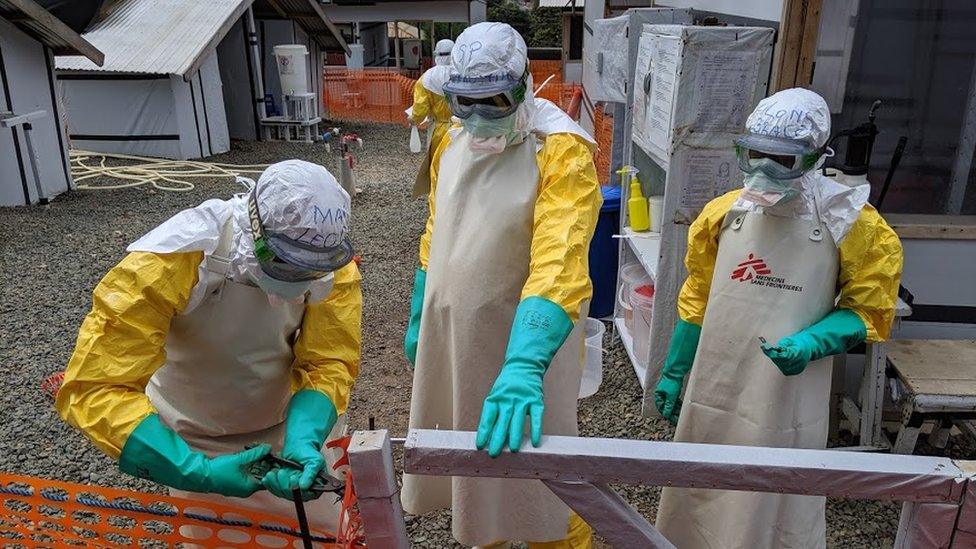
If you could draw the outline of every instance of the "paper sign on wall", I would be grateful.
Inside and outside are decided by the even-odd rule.
[[[682,191],[679,209],[679,217],[689,221],[693,220],[704,206],[712,199],[741,186],[742,174],[737,164],[734,150],[730,145],[729,149],[690,149],[683,156],[684,185]]]
[[[654,147],[666,153],[670,152],[673,112],[682,44],[681,38],[676,36],[654,35],[654,41],[651,69],[650,95],[645,116],[645,131],[648,142]]]
[[[756,83],[757,71],[757,51],[702,51],[697,65],[696,76],[697,131],[736,132],[741,131],[749,114]]]

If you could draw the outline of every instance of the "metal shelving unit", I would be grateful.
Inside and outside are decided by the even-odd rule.
[[[649,338],[648,356],[638,356],[634,338],[625,325],[623,308],[618,298],[614,314],[614,326],[645,393],[645,414],[653,409],[653,387],[664,359],[676,319],[676,297],[686,275],[683,262],[689,225],[706,202],[742,184],[731,142],[744,125],[746,115],[766,93],[773,46],[773,29],[762,27],[703,27],[686,24],[647,24],[654,21],[690,20],[675,10],[646,9],[630,11],[629,34],[640,28],[636,42],[637,53],[631,52],[633,92],[627,119],[629,123],[625,163],[638,168],[643,195],[663,197],[661,233],[636,232],[631,229],[626,207],[630,188],[624,183],[621,194],[620,267],[630,263],[639,263],[655,282],[650,334],[638,334]]]

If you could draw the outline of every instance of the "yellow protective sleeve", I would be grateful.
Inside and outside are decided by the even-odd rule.
[[[593,153],[586,141],[572,133],[550,134],[537,154],[539,170],[539,194],[535,205],[529,274],[522,291],[521,299],[534,296],[542,297],[562,307],[573,322],[578,321],[581,304],[592,296],[592,289],[588,268],[589,244],[596,225],[602,203],[602,197],[593,159]]]
[[[867,329],[867,342],[883,341],[889,337],[894,316],[903,264],[903,252],[901,244],[896,234],[872,206],[866,205],[862,210],[859,217],[839,246],[840,266],[838,281],[840,292],[838,307],[852,310],[861,318]]]
[[[421,270],[427,271],[435,211],[435,197],[439,166],[441,157],[444,151],[451,142],[450,134],[445,134],[444,138],[440,141],[432,156],[430,168],[430,189],[427,195],[428,207],[428,215],[425,226],[425,230],[421,237],[419,247],[419,264]]]
[[[888,337],[893,320],[903,261],[902,247],[897,236],[872,206],[866,205],[838,247],[839,257],[839,273],[838,277],[839,299],[837,307],[853,310],[866,325],[868,342],[881,341]],[[718,240],[722,222],[741,191],[736,190],[715,199],[708,203],[689,229],[687,254],[685,262],[689,274],[678,296],[678,312],[681,319],[700,326],[705,313],[718,247]]]
[[[340,415],[347,410],[351,389],[358,374],[361,354],[361,328],[362,306],[361,275],[354,261],[335,273],[333,289],[327,299],[307,307],[297,341],[293,347],[295,358],[292,370],[292,390],[311,389],[316,390],[328,396]]]
[[[137,252],[130,254],[104,276],[93,292],[92,308],[81,325],[75,349],[66,369],[64,381],[56,398],[55,407],[62,419],[82,431],[100,450],[117,459],[131,433],[143,419],[155,411],[144,391],[151,376],[165,363],[164,347],[173,315],[184,309],[198,278],[198,267],[203,258],[203,252],[159,254]]]
[[[685,321],[701,327],[706,309],[718,248],[718,241],[723,220],[741,191],[736,190],[716,198],[706,204],[699,215],[688,229],[688,242],[685,263],[688,275],[678,295],[677,305],[679,317]]]

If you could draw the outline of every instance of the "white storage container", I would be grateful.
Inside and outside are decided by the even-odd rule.
[[[585,359],[578,398],[586,398],[596,393],[602,383],[603,341],[605,326],[601,320],[587,317],[585,325]]]
[[[276,45],[273,50],[281,84],[282,93],[286,95],[308,94],[308,75],[306,58],[308,51],[304,45]]]

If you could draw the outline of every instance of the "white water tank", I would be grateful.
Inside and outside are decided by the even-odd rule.
[[[308,94],[308,79],[306,58],[308,54],[307,48],[303,45],[276,45],[273,49],[281,85],[282,93],[286,95]]]

